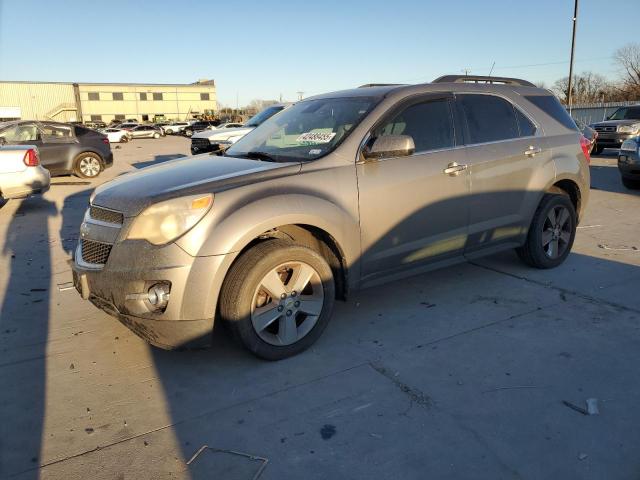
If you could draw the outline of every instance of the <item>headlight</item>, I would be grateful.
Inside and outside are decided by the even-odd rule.
[[[640,132],[640,124],[633,124],[631,125],[621,126],[618,128],[618,132],[622,133],[635,134]]]
[[[627,140],[623,142],[620,148],[621,151],[629,151],[633,152],[640,151],[640,148],[639,143],[637,138],[633,138]]]
[[[162,245],[168,243],[182,235],[195,226],[209,210],[213,202],[213,194],[207,195],[198,195],[183,197],[157,203],[148,207],[135,219],[127,237],[129,239],[144,239],[155,245]]]

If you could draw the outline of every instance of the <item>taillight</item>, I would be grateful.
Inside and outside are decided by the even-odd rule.
[[[39,165],[39,157],[37,151],[34,149],[31,149],[27,150],[24,156],[23,161],[26,166],[34,167]]]
[[[584,136],[581,136],[580,140],[580,144],[583,152],[586,158],[588,163],[590,163],[590,153],[589,151],[591,146],[591,142]]]
[[[106,137],[105,136],[102,140],[104,144],[109,145],[110,143],[108,138]]]

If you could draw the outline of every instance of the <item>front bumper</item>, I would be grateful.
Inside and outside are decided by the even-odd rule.
[[[0,196],[6,199],[10,199],[23,198],[31,195],[44,193],[50,189],[50,172],[41,166],[29,167],[20,172],[2,174],[0,177]]]
[[[598,136],[596,140],[596,144],[598,147],[611,148],[620,148],[623,142],[638,135],[636,134],[632,134],[613,132],[598,132]]]
[[[640,180],[640,153],[636,150],[635,152],[629,151],[620,151],[618,158],[618,168],[620,172],[621,176],[634,180]]]
[[[103,268],[95,268],[83,262],[81,245],[76,249],[72,263],[74,285],[83,298],[89,300],[97,307],[113,316],[139,336],[156,346],[167,349],[208,345],[211,338],[218,292],[217,273],[227,256],[192,257],[175,244],[159,247],[155,247],[143,241],[126,241],[114,244]],[[168,304],[164,311],[156,311],[145,296],[151,286],[157,283],[165,283],[171,286]]]

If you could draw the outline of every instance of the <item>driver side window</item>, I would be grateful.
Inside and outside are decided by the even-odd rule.
[[[408,135],[412,137],[415,144],[415,152],[417,153],[454,147],[454,134],[453,123],[450,106],[450,102],[446,99],[438,99],[410,105],[395,115],[378,129],[376,137],[391,135]]]

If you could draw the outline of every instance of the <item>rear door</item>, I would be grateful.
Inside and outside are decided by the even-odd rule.
[[[456,94],[456,102],[465,124],[465,161],[469,166],[471,198],[469,214],[469,236],[464,255],[473,256],[474,252],[493,248],[497,250],[519,245],[528,231],[530,207],[539,197],[539,190],[533,187],[534,176],[551,163],[551,156],[540,130],[533,120],[505,98],[495,94]]]
[[[67,170],[70,150],[78,141],[75,135],[73,127],[69,125],[43,122],[39,124],[40,136],[40,140],[38,144],[41,162],[43,166],[53,172],[62,172]]]
[[[375,283],[376,279],[411,270],[418,270],[436,262],[456,260],[462,257],[467,234],[469,185],[467,172],[464,168],[464,150],[457,147],[451,94],[437,94],[417,97],[396,107],[374,128],[364,148],[369,147],[376,138],[386,135],[410,135],[415,142],[415,154],[408,156],[391,158],[360,160],[357,165],[362,253],[362,284]],[[450,172],[452,163],[462,164],[457,172]]]

